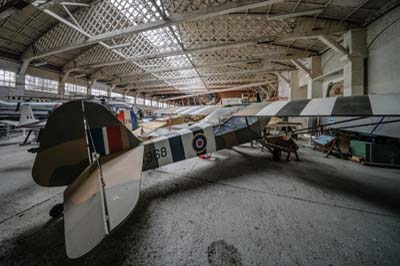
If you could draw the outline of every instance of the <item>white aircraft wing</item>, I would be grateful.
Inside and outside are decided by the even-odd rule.
[[[1,123],[13,126],[17,126],[19,125],[19,121],[5,120],[0,120],[0,124]]]

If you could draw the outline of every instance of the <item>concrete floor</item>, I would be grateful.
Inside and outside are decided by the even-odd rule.
[[[211,160],[193,159],[144,173],[140,201],[135,211],[121,227],[87,255],[79,259],[71,260],[66,257],[65,251],[62,218],[52,221],[47,214],[52,205],[62,201],[63,188],[43,188],[35,184],[29,174],[35,155],[26,152],[28,147],[0,146],[0,265],[212,265],[400,265],[400,170],[366,167],[355,163],[334,158],[324,158],[321,153],[302,148],[300,152],[301,162],[274,162],[269,153],[245,146],[216,153]]]

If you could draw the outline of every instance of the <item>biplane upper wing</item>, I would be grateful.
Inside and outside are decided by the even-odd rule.
[[[387,94],[385,95],[376,95],[354,96],[343,97],[321,98],[300,100],[267,102],[252,104],[240,111],[234,114],[234,116],[266,116],[271,117],[275,116],[298,117],[330,116],[334,117],[339,116],[395,116],[400,116],[400,94]]]

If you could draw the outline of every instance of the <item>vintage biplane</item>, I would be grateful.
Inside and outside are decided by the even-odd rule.
[[[188,127],[145,142],[141,141],[110,112],[103,106],[95,103],[78,100],[69,102],[56,109],[49,118],[43,133],[43,137],[32,170],[32,176],[36,183],[43,186],[68,186],[64,193],[64,220],[66,249],[68,257],[75,258],[82,256],[95,247],[104,237],[112,232],[134,210],[139,198],[142,171],[151,169],[252,141],[261,137],[263,128],[272,117],[312,117],[321,116],[370,117],[377,116],[381,117],[400,116],[400,94],[398,95],[385,95],[359,96],[257,103],[249,105],[233,115],[223,123],[217,126],[207,123],[207,119]]]

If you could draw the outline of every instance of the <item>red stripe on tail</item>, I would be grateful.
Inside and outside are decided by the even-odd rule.
[[[117,127],[107,127],[107,135],[109,150],[110,153],[112,153],[120,151],[123,149],[122,139],[121,128],[120,126],[115,126]]]
[[[125,124],[125,118],[124,111],[123,110],[119,112],[118,115],[118,119],[121,123]]]

